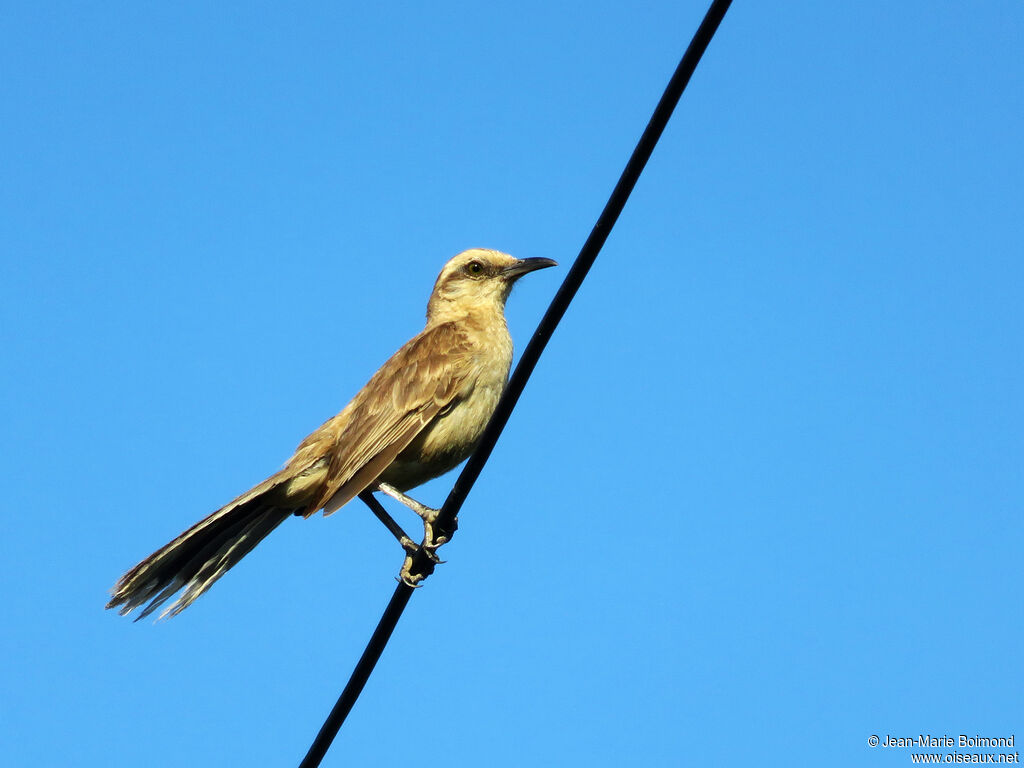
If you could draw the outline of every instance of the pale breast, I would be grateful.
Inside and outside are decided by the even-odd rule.
[[[511,340],[503,323],[501,328],[489,328],[490,333],[481,332],[479,351],[473,358],[472,364],[475,368],[470,378],[475,382],[469,393],[438,414],[382,474],[380,479],[403,490],[407,490],[451,470],[468,457],[476,446],[506,386],[512,357]]]

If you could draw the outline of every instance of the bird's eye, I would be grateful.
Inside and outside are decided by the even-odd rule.
[[[484,268],[481,262],[473,260],[466,267],[466,271],[469,275],[474,276],[481,276],[484,272]]]

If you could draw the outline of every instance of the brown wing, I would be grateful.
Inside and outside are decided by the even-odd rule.
[[[342,412],[304,440],[292,462],[304,462],[304,456],[317,455],[325,457],[328,464],[320,491],[307,508],[306,517],[323,507],[328,515],[356,496],[373,481],[440,411],[457,399],[468,396],[473,384],[470,378],[472,350],[469,340],[452,322],[427,328],[401,348],[388,360]]]

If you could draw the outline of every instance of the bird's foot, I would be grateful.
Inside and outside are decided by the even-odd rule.
[[[416,545],[409,541],[410,547],[403,541],[403,547],[407,553],[398,578],[403,583],[412,588],[419,588],[427,577],[433,573],[436,565],[445,563],[437,556],[437,549],[449,540],[457,527],[457,521],[448,529],[443,530],[437,527],[434,522],[424,521],[424,539],[422,544]],[[417,560],[416,556],[421,550],[425,556],[425,560]]]
[[[422,565],[424,567],[413,570],[414,563],[416,562],[414,555],[407,555],[405,559],[399,575],[398,580],[410,587],[415,588],[422,586],[422,582],[433,573],[435,566],[435,560],[429,559]]]
[[[430,551],[436,551],[437,548],[450,541],[458,527],[458,520],[456,516],[453,520],[451,525],[443,527],[438,525],[436,519],[432,520],[424,520],[424,547]]]
[[[406,555],[399,577],[400,581],[411,587],[421,586],[423,580],[433,572],[435,565],[444,563],[437,555],[437,549],[451,539],[458,527],[457,517],[450,525],[441,526],[436,523],[441,510],[428,507],[403,493],[389,483],[377,483],[377,490],[395,499],[414,511],[423,521],[424,533],[423,544],[415,545],[406,535],[399,539]],[[414,569],[417,554],[421,549],[426,558],[422,568]]]

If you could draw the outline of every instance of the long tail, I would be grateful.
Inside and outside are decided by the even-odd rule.
[[[135,620],[148,616],[184,587],[184,592],[160,614],[160,618],[176,615],[186,608],[287,518],[303,508],[290,507],[278,494],[272,493],[273,477],[207,517],[143,560],[118,580],[106,608],[118,608],[122,616],[148,603]]]

